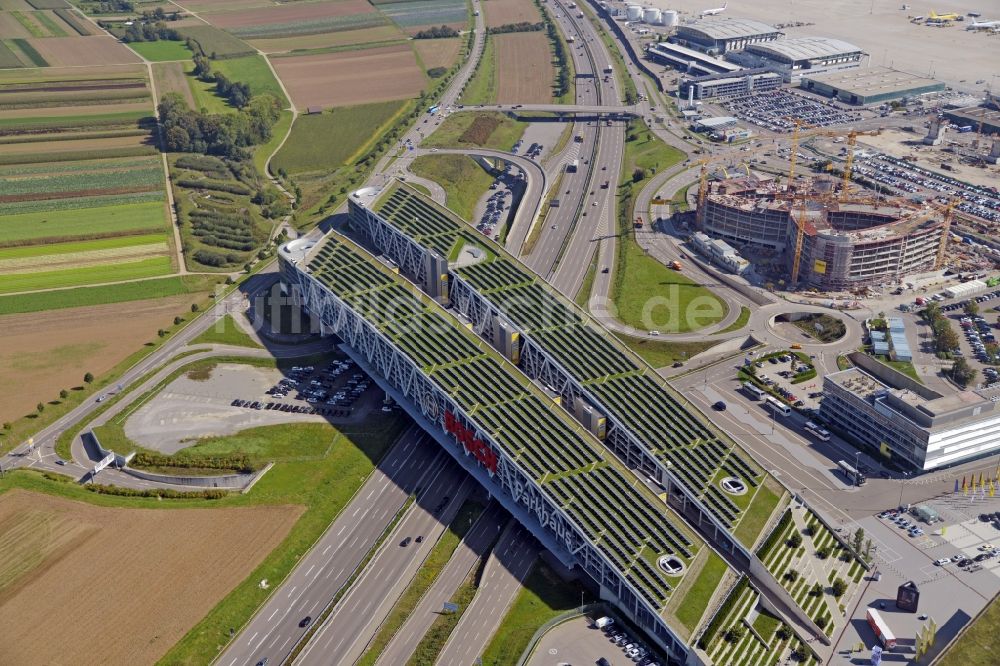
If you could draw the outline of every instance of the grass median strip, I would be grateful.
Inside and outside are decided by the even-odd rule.
[[[366,651],[359,660],[356,666],[373,666],[386,647],[413,612],[426,592],[433,585],[464,537],[483,511],[484,506],[476,500],[466,500],[417,573],[382,625]]]

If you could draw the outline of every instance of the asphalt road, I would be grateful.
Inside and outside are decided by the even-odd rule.
[[[508,514],[498,503],[493,502],[484,510],[479,519],[467,533],[431,587],[427,590],[417,606],[384,649],[377,662],[377,666],[397,666],[405,663],[443,609],[443,604],[450,600],[476,564],[486,553],[508,519]]]
[[[417,501],[397,526],[347,594],[339,601],[331,614],[311,639],[294,663],[305,665],[352,664],[359,658],[443,532],[476,484],[446,455],[447,460],[425,486]],[[438,515],[434,511],[446,496],[449,502]],[[406,546],[400,545],[406,538],[415,539]],[[424,538],[420,544],[414,540],[419,536]]]
[[[513,519],[493,550],[484,570],[479,589],[452,632],[436,663],[440,666],[471,666],[480,657],[502,621],[508,608],[522,588],[522,583],[534,565],[540,549],[533,536]]]
[[[281,663],[308,630],[298,625],[307,616],[316,617],[328,606],[405,503],[408,495],[451,463],[446,454],[415,425],[404,433],[348,504],[289,575],[272,594],[214,662],[223,666],[252,665],[266,657],[272,663]]]

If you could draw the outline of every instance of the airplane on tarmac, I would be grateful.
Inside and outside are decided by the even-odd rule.
[[[938,21],[951,21],[962,20],[962,17],[958,14],[954,13],[938,14],[932,10],[929,15],[927,19]]]
[[[976,30],[983,29],[996,28],[1000,27],[1000,20],[993,20],[978,22],[974,20],[974,21],[967,26],[966,30]]]
[[[728,2],[726,2],[723,7],[719,8],[709,9],[704,10],[699,14],[702,16],[712,16],[720,14],[727,10]]]

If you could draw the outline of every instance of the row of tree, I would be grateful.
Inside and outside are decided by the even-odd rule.
[[[546,21],[547,33],[553,48],[554,57],[557,67],[556,87],[555,96],[560,97],[568,93],[570,87],[569,70],[567,62],[567,55],[562,41],[559,37],[554,23],[550,21],[546,14]]]
[[[522,22],[507,24],[486,29],[488,34],[500,34],[524,32],[531,32],[542,31],[545,23],[541,22],[534,23],[526,21]]]
[[[127,27],[122,38],[123,41],[128,43],[139,42],[152,42],[161,40],[178,41],[182,39],[179,33],[162,21],[150,22],[144,22],[136,21]]]
[[[418,32],[414,35],[414,39],[427,39],[450,38],[459,36],[459,32],[455,29],[445,25],[441,25],[441,26],[429,28]]]
[[[923,316],[930,326],[934,337],[936,351],[940,354],[948,354],[959,347],[960,340],[950,321],[942,312],[938,303],[931,301],[922,312]],[[954,362],[949,374],[955,382],[963,386],[971,384],[975,379],[977,372],[964,357],[957,357]],[[978,314],[978,305],[973,301],[966,306],[966,312],[972,315]]]

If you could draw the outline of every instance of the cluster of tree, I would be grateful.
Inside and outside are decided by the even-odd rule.
[[[554,24],[546,18],[546,23],[547,33],[552,46],[557,67],[557,74],[555,96],[560,97],[566,94],[569,90],[570,85],[569,70],[565,49]]]
[[[923,316],[931,327],[935,343],[936,350],[941,353],[947,353],[954,349],[959,347],[959,338],[950,321],[942,312],[938,303],[931,301],[923,311]]]
[[[206,266],[215,267],[222,267],[237,264],[242,260],[243,255],[233,252],[223,253],[202,249],[198,249],[192,256],[195,261]]]
[[[150,42],[162,40],[178,41],[182,39],[177,31],[169,27],[162,20],[154,22],[137,21],[128,26],[122,38],[123,42]]]
[[[418,32],[414,35],[414,39],[427,39],[450,38],[459,36],[459,32],[455,29],[445,25],[441,25],[441,26],[429,28]]]
[[[159,118],[164,130],[164,149],[169,152],[192,152],[226,157],[239,160],[248,157],[247,147],[267,142],[270,138],[272,128],[280,114],[280,102],[271,94],[254,95],[237,114],[211,114],[190,110],[181,96],[175,93],[168,93],[158,106]]]
[[[978,371],[970,365],[966,359],[962,357],[958,357],[954,361],[950,371],[951,377],[954,381],[962,386],[967,386],[975,380]]]
[[[499,34],[525,32],[529,32],[542,31],[545,27],[543,22],[532,23],[527,21],[522,22],[507,24],[486,29],[488,34]]]
[[[219,95],[225,97],[229,102],[233,106],[240,109],[244,108],[249,102],[251,98],[251,91],[249,85],[243,82],[235,81],[231,81],[224,75],[220,73],[215,74],[216,89]]]
[[[135,5],[131,2],[127,0],[104,0],[104,1],[87,4],[86,8],[90,13],[97,14],[115,14],[132,13],[135,9]]]

